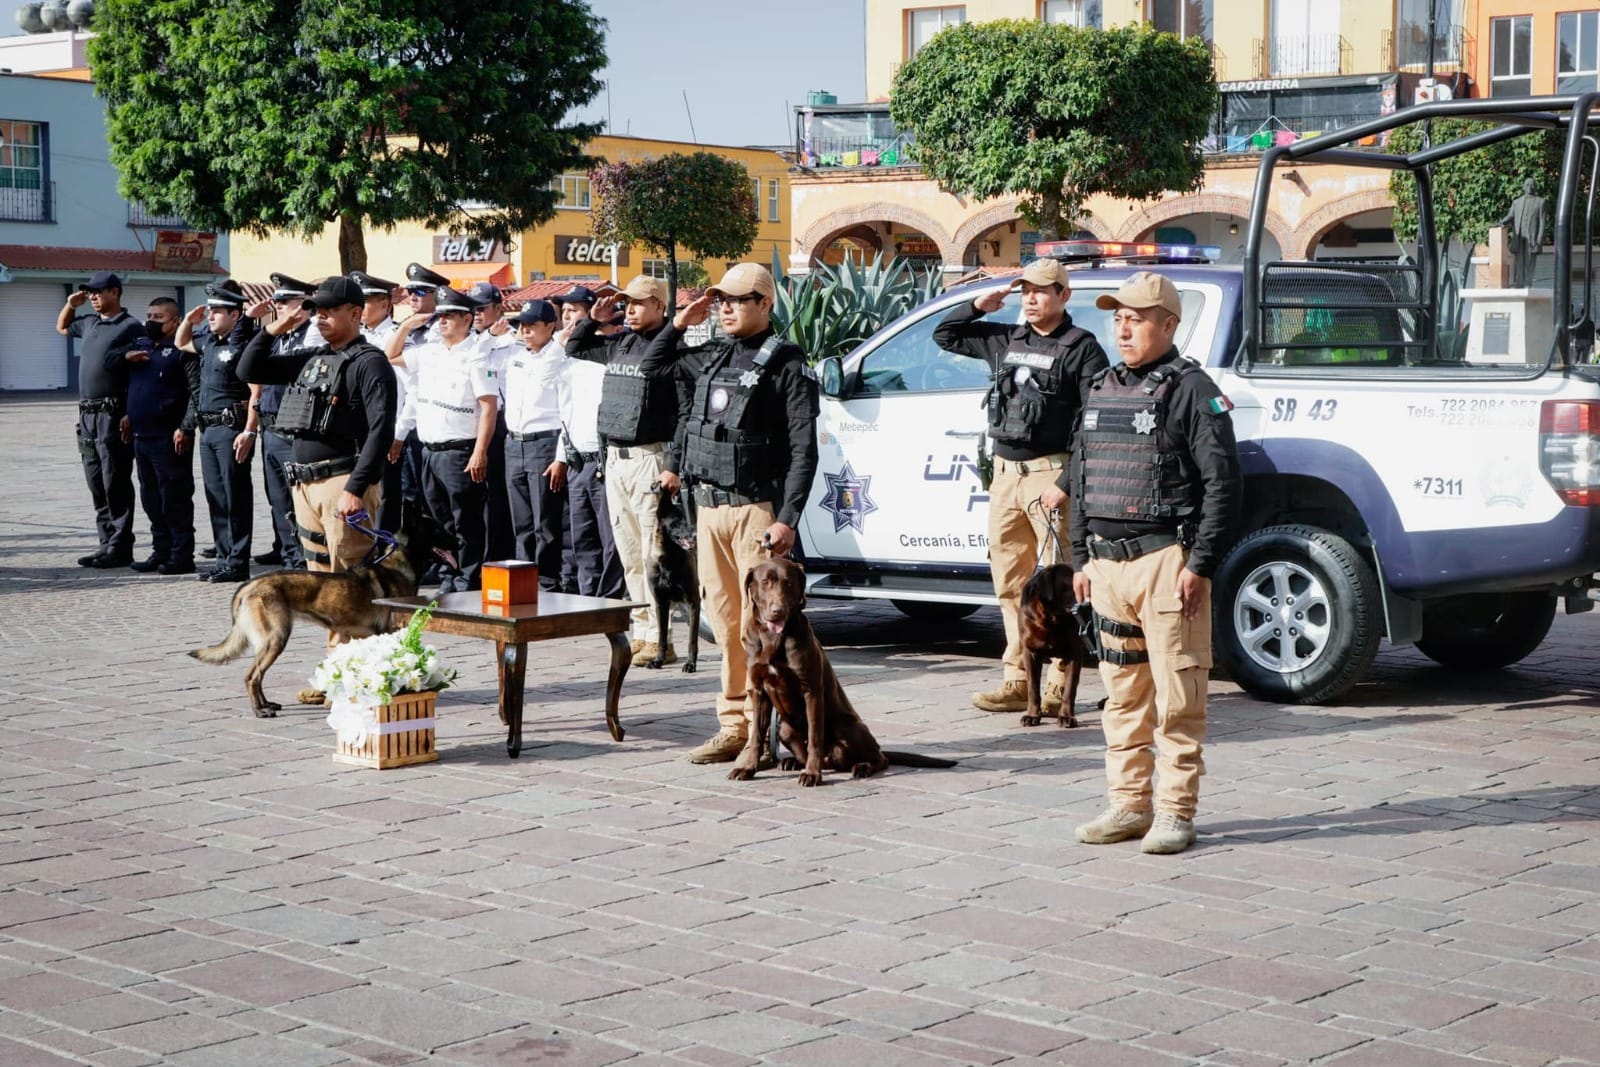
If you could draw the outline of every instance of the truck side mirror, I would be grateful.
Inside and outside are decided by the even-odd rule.
[[[844,383],[844,375],[841,358],[837,357],[828,357],[818,363],[817,368],[820,390],[822,394],[832,398],[839,398],[843,395]]]

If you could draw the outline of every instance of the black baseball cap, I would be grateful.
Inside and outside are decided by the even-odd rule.
[[[336,275],[324,279],[317,286],[315,290],[304,302],[307,307],[312,309],[329,308],[347,305],[362,306],[367,298],[361,286],[349,277]]]
[[[557,314],[554,305],[549,301],[542,299],[531,299],[514,315],[508,317],[508,321],[517,325],[529,325],[539,323],[553,323],[557,321]]]
[[[551,298],[551,302],[555,304],[572,303],[587,305],[593,304],[597,298],[593,291],[582,285],[575,285],[565,293]]]
[[[122,281],[116,273],[102,270],[95,272],[87,283],[79,284],[79,290],[91,292],[114,288],[120,290],[124,287]]]

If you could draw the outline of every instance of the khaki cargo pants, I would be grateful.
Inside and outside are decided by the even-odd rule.
[[[1207,672],[1212,663],[1210,581],[1204,581],[1201,609],[1194,619],[1185,619],[1175,590],[1178,577],[1187,559],[1187,549],[1175,544],[1130,561],[1091,560],[1084,570],[1091,580],[1093,609],[1103,618],[1138,625],[1145,638],[1120,638],[1101,633],[1102,644],[1108,649],[1147,650],[1150,662],[1120,666],[1103,659],[1099,670],[1108,695],[1101,722],[1107,745],[1108,798],[1113,806],[1136,812],[1152,811],[1152,777],[1156,777],[1154,807],[1185,818],[1194,818],[1203,768],[1202,749],[1206,726]]]
[[[1055,484],[1069,457],[1064,453],[1023,461],[995,458],[990,490],[988,532],[992,584],[1001,609],[1006,642],[1002,660],[1004,682],[1026,678],[1018,621],[1022,588],[1035,571],[1040,558],[1040,545],[1047,545],[1042,561],[1047,564],[1057,561],[1054,544],[1050,540],[1043,506],[1035,503],[1046,489]],[[1064,546],[1067,539],[1069,508],[1063,507],[1057,517],[1056,530]],[[1052,660],[1045,684],[1064,682],[1059,661]]]
[[[291,487],[296,522],[301,532],[301,543],[307,569],[313,572],[346,571],[361,563],[374,543],[372,539],[352,529],[337,513],[337,502],[348,480],[348,475],[342,474],[312,482],[297,484]],[[382,489],[380,482],[369,487],[360,497],[372,523],[379,512]],[[350,639],[347,635],[330,630],[327,641],[328,650]],[[305,530],[321,534],[326,543],[314,541],[305,536]],[[314,557],[324,553],[332,562],[323,564]]]
[[[628,599],[646,605],[631,611],[631,639],[655,643],[658,638],[657,618],[653,595],[648,585],[647,563],[655,550],[658,520],[658,496],[652,491],[666,462],[666,446],[660,443],[608,448],[604,483],[613,541],[622,566]]]
[[[702,594],[702,613],[710,624],[721,654],[721,691],[716,701],[719,729],[747,736],[747,662],[741,634],[745,574],[768,557],[762,546],[763,533],[776,521],[772,506],[765,502],[756,504],[699,507],[697,515],[697,558]]]

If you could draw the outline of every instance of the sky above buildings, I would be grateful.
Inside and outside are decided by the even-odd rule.
[[[802,4],[751,3],[747,0],[590,0],[593,11],[608,22],[606,88],[574,119],[607,122],[615,134],[729,145],[779,145],[793,140],[793,106],[804,102],[809,90],[829,90],[843,102],[861,102],[864,92],[864,0],[809,0]],[[0,36],[18,32],[14,15],[22,0],[0,0]]]

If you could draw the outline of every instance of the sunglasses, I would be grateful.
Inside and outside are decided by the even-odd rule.
[[[757,301],[761,299],[760,294],[747,294],[740,296],[719,296],[714,299],[714,303],[718,306],[734,305]]]

